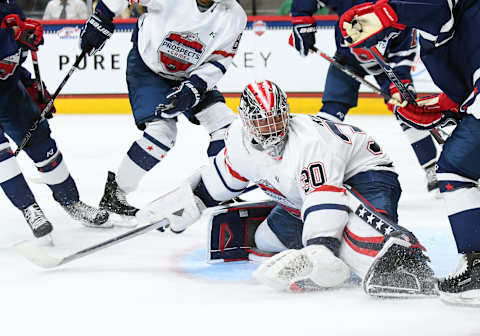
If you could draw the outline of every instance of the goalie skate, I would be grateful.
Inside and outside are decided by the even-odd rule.
[[[277,254],[262,264],[254,273],[254,277],[261,282],[275,289],[282,291],[294,291],[317,290],[339,286],[349,277],[350,273],[348,266],[340,259],[335,256],[329,249],[324,246],[318,245],[311,245],[299,250],[290,249]]]

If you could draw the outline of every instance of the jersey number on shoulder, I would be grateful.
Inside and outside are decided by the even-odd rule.
[[[305,193],[308,193],[312,189],[318,188],[326,182],[326,176],[324,167],[321,162],[314,162],[303,168],[301,174],[301,180]]]
[[[347,124],[342,123],[338,123],[322,118],[318,116],[310,116],[312,119],[314,121],[320,125],[327,128],[330,131],[341,140],[346,143],[352,144],[350,137],[341,129],[342,126],[347,127],[350,129],[351,133],[356,133],[365,134],[362,130],[357,127]]]

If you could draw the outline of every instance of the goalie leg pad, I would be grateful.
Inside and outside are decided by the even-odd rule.
[[[339,286],[350,276],[350,269],[343,261],[335,256],[330,249],[321,245],[311,245],[299,250],[290,249],[277,254],[262,264],[254,273],[254,277],[259,281],[275,289],[282,291],[294,291],[317,290]]]
[[[257,229],[269,214],[275,205],[275,202],[270,202],[249,203],[245,203],[232,206],[221,206],[212,212],[209,219],[208,240],[207,247],[209,262],[249,260],[250,255],[254,254],[262,256],[271,256],[273,253],[265,253],[257,249],[255,242],[255,233]]]
[[[434,277],[434,273],[427,263],[428,258],[423,255],[422,251],[418,248],[412,248],[410,244],[404,240],[392,237],[385,243],[384,247],[372,264],[363,281],[363,288],[366,294],[374,296],[385,297],[418,297],[438,295],[435,286],[436,281]]]

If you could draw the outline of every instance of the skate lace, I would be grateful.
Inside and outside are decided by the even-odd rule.
[[[121,189],[117,187],[115,194],[116,197],[118,201],[122,204],[126,206],[130,206],[126,199],[126,193]]]
[[[38,205],[35,204],[30,207],[26,209],[24,213],[26,221],[27,221],[34,230],[38,228],[43,224],[45,223],[43,212],[41,210]]]

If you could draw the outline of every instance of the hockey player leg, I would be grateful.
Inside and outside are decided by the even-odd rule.
[[[36,202],[33,194],[30,189],[21,172],[13,152],[10,147],[7,139],[0,132],[0,186],[14,206],[20,209],[27,223],[30,227],[35,237],[39,238],[49,234],[53,229],[52,225],[45,216]]]
[[[462,120],[445,143],[438,164],[437,175],[439,179],[440,191],[443,197],[449,220],[456,244],[458,252],[463,255],[463,268],[444,279],[440,279],[438,285],[441,299],[447,302],[459,304],[471,304],[480,305],[480,226],[479,222],[480,212],[480,190],[477,182],[480,177],[480,147],[478,143],[480,136],[480,120],[468,114]]]
[[[421,245],[412,233],[394,222],[388,217],[381,213],[357,194],[348,191],[349,207],[352,211],[349,216],[348,224],[345,228],[340,247],[340,256],[352,269],[358,275],[363,278],[363,289],[369,295],[385,297],[409,297],[435,295],[435,283],[434,274],[427,262],[428,258],[423,254]]]
[[[71,176],[61,153],[57,148],[55,141],[49,136],[49,132],[41,126],[33,136],[31,141],[31,145],[24,149],[34,162],[44,183],[52,190],[54,198],[71,217],[79,221],[85,226],[97,228],[111,228],[113,225],[107,222],[109,216],[107,212],[88,205],[80,200],[77,188],[75,182]]]
[[[217,90],[213,90],[211,91],[207,91],[204,97],[201,101],[193,110],[194,116],[208,132],[210,136],[210,142],[207,151],[207,155],[211,158],[215,156],[219,151],[225,147],[224,138],[225,140],[226,131],[228,127],[235,118],[235,115],[231,109],[226,106],[223,95]]]
[[[414,151],[418,161],[422,168],[424,169],[427,182],[427,191],[432,192],[436,191],[438,194],[438,182],[435,171],[436,167],[437,149],[432,137],[428,131],[418,130],[411,127],[402,122],[399,121],[401,127],[411,146]]]
[[[100,202],[100,208],[104,209],[117,214],[127,216],[133,216],[137,213],[138,209],[129,204],[126,198],[127,194],[137,189],[142,178],[165,157],[168,152],[173,146],[175,142],[177,132],[176,121],[171,119],[164,119],[148,123],[142,137],[134,142],[131,146],[121,163],[117,174],[108,171],[108,175],[104,193]]]
[[[263,248],[274,248],[276,252],[281,250],[282,245],[289,249],[275,255],[271,259],[264,262],[257,270],[254,275],[259,281],[278,290],[291,291],[317,290],[339,286],[350,276],[350,269],[337,255],[339,242],[337,238],[328,235],[335,235],[337,227],[330,227],[323,222],[319,232],[320,225],[313,228],[307,228],[301,220],[294,217],[278,206],[268,217],[268,230],[262,230],[263,222],[258,230],[255,238],[257,245]]]
[[[293,291],[316,290],[335,287],[341,285],[350,275],[350,269],[340,258],[336,257],[330,249],[323,245],[310,245],[299,250],[293,249],[289,249],[279,253],[263,263],[254,273],[255,278],[261,282],[275,289],[283,291]]]

